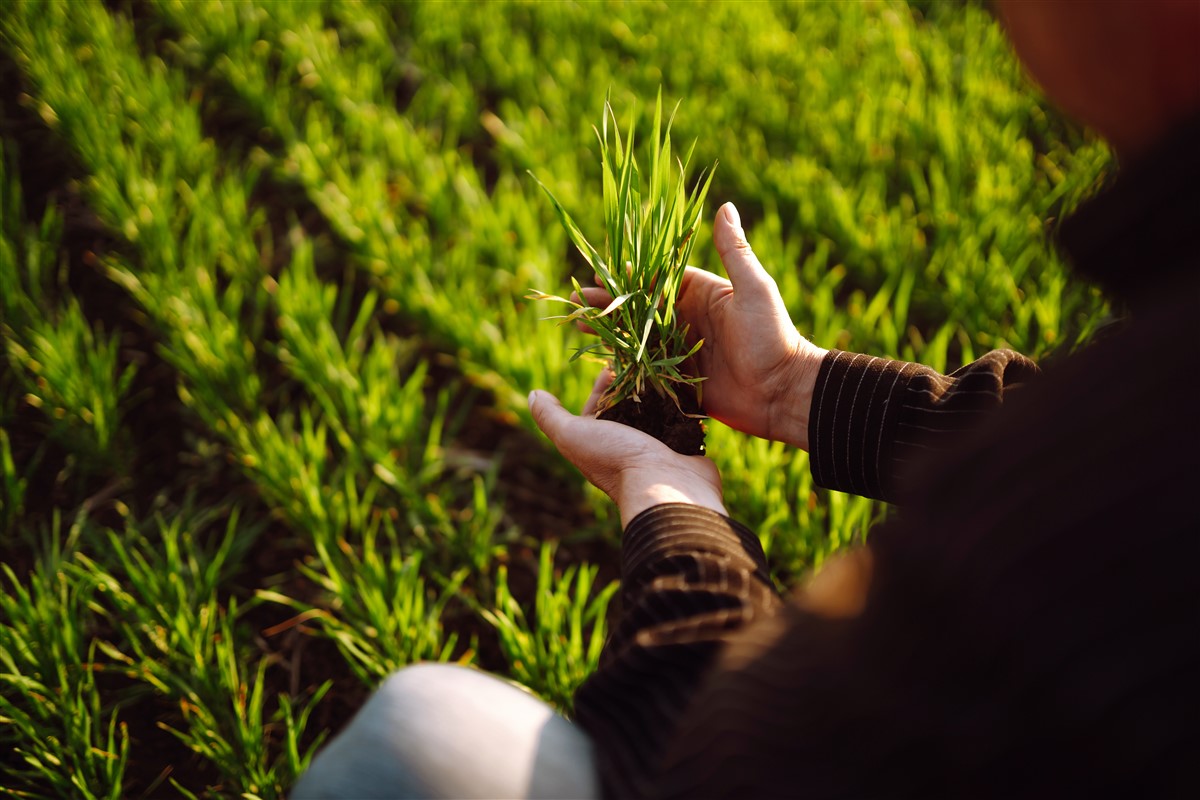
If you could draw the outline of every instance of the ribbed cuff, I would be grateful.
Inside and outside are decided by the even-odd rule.
[[[715,555],[727,557],[755,570],[766,583],[770,584],[763,549],[758,537],[746,526],[722,514],[700,506],[681,503],[668,503],[654,506],[638,514],[629,524],[624,533],[622,549],[622,579],[627,583],[637,583],[656,572],[652,566],[662,560],[678,555]]]
[[[814,482],[822,487],[882,500],[892,500],[891,481],[891,451],[899,412],[902,406],[900,399],[911,378],[920,368],[915,364],[830,349],[822,362],[816,383],[809,421],[810,464]]]

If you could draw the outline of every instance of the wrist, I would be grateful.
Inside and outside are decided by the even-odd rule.
[[[780,372],[780,386],[768,406],[769,428],[768,439],[783,442],[806,451],[809,447],[808,429],[815,388],[821,365],[828,351],[800,337],[787,364]]]
[[[619,509],[623,530],[639,514],[655,506],[670,503],[680,503],[699,506],[728,516],[719,487],[706,484],[689,485],[679,482],[652,481],[654,482],[636,482],[623,488],[614,499]]]

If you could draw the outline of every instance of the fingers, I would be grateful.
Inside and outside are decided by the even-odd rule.
[[[755,293],[769,288],[773,281],[764,269],[748,243],[736,207],[731,203],[726,203],[719,210],[714,221],[714,244],[735,290],[740,293]]]
[[[594,281],[598,287],[604,288],[604,282],[600,274],[597,272],[594,276]],[[631,274],[633,267],[632,261],[626,260],[625,263],[626,272]]]
[[[565,458],[573,464],[594,485],[612,497],[620,474],[630,464],[637,462],[644,447],[643,439],[653,442],[647,435],[617,423],[577,417],[564,408],[557,398],[545,391],[533,391],[529,397],[530,410],[537,425]],[[618,432],[608,437],[597,431],[609,428]],[[597,386],[603,385],[603,377],[597,381]]]
[[[535,423],[556,445],[560,445],[565,439],[570,437],[570,430],[578,418],[565,409],[557,397],[545,391],[535,390],[529,394],[529,407]],[[584,407],[581,417],[594,417],[600,399],[613,381],[615,376],[610,367],[606,366],[597,377],[590,395]]]
[[[582,299],[576,291],[570,295],[571,302],[582,303],[592,307],[605,308],[614,299],[607,291],[597,288],[584,288]],[[595,334],[595,330],[585,322],[579,321],[575,323],[577,329],[586,334]]]
[[[599,402],[604,393],[614,380],[615,375],[610,366],[606,365],[597,377],[590,395],[586,402],[582,411],[582,416],[587,417],[593,417],[596,415]]]
[[[584,288],[582,298],[579,297],[578,293],[572,292],[571,299],[576,302],[580,302],[581,300],[590,306],[604,309],[613,299],[610,293],[603,289],[597,288]]]

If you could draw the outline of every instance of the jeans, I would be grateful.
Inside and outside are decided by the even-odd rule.
[[[392,673],[342,732],[316,756],[290,795],[293,800],[393,798],[597,798],[600,793],[589,739],[586,734],[528,691],[486,673],[454,665],[420,664]]]

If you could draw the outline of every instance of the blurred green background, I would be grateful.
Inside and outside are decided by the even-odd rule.
[[[758,255],[776,277],[799,330],[820,345],[915,360],[948,370],[998,345],[1046,359],[1081,344],[1108,313],[1096,292],[1072,282],[1050,243],[1056,221],[1097,185],[1111,163],[1106,147],[1056,114],[1024,80],[995,20],[976,3],[367,3],[17,2],[0,7],[0,687],[0,794],[24,797],[278,797],[387,672],[416,660],[454,660],[511,676],[569,713],[572,689],[594,668],[616,572],[619,532],[615,512],[535,433],[524,404],[530,388],[548,388],[578,407],[597,367],[568,360],[580,334],[543,321],[524,295],[590,281],[528,169],[552,189],[590,236],[602,229],[598,156],[593,132],[608,94],[619,116],[679,100],[675,140],[696,143],[695,164],[720,160],[706,215],[734,200]],[[723,473],[730,512],[759,531],[779,584],[786,588],[885,514],[882,505],[813,488],[805,455],[709,424],[709,450]],[[699,266],[720,270],[707,225],[692,255]]]

